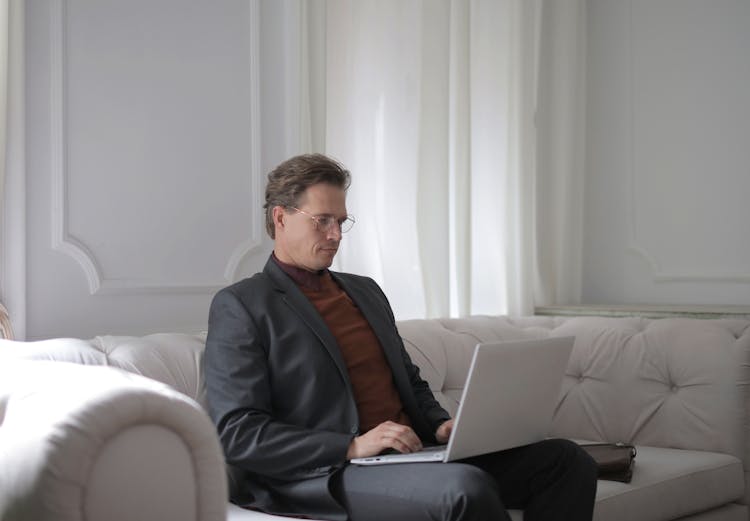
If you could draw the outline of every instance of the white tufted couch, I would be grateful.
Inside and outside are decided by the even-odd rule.
[[[205,404],[201,367],[204,335],[160,334],[141,337],[100,336],[90,340],[56,339],[27,343],[0,340],[0,517],[3,521],[132,520],[275,520],[280,518],[227,505],[222,456],[211,424],[202,408]],[[633,481],[627,484],[600,480],[595,511],[596,521],[638,520],[747,521],[749,447],[750,321],[685,319],[502,317],[473,317],[461,319],[404,321],[398,324],[407,348],[444,407],[454,413],[475,343],[483,341],[553,336],[577,336],[556,411],[552,435],[577,439],[633,442],[639,447]]]

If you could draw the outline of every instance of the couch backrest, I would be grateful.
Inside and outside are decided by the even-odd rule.
[[[516,340],[548,337],[556,322],[553,318],[531,317],[512,320],[506,317],[490,317],[477,316],[469,318],[456,319],[408,320],[397,323],[406,348],[413,362],[420,367],[421,375],[429,384],[437,399],[453,416],[456,412],[470,365],[474,349],[477,343],[501,340]]]
[[[17,342],[0,340],[0,365],[6,359],[45,360],[69,362],[87,365],[104,365],[119,368],[160,381],[168,385],[195,400],[205,408],[206,404],[204,382],[202,376],[202,360],[205,343],[205,334],[197,334],[160,333],[140,337],[126,336],[99,336],[89,340],[62,338],[30,342]]]
[[[534,317],[517,319],[505,317],[470,317],[462,319],[413,320],[401,322],[399,328],[408,351],[442,404],[451,412],[455,412],[469,365],[474,345],[478,342],[559,336],[576,336],[576,343],[568,365],[553,423],[553,435],[596,441],[620,441],[655,446],[724,452],[746,460],[749,423],[746,411],[750,409],[748,394],[750,382],[750,322],[743,320],[660,319],[583,317],[573,318]]]
[[[553,435],[581,439],[631,442],[646,445],[716,451],[733,454],[746,461],[750,403],[748,392],[750,384],[750,322],[745,320],[649,319],[633,318],[470,317],[462,319],[411,320],[399,322],[398,326],[408,351],[444,407],[452,413],[456,411],[475,345],[479,342],[565,336],[576,336],[576,341],[558,402],[553,425]],[[205,336],[168,333],[140,337],[102,336],[89,340],[57,339],[26,343],[0,340],[0,364],[5,356],[29,359],[55,360],[117,367],[161,381],[191,397],[205,407],[205,391],[201,367]]]

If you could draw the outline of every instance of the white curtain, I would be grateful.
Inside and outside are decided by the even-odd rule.
[[[9,41],[9,0],[0,0],[0,202],[4,202],[4,192],[6,161],[6,134],[8,106],[8,85]],[[0,224],[3,215],[0,211]]]
[[[344,239],[335,268],[374,277],[384,288],[399,319],[484,314],[531,314],[534,306],[563,297],[575,299],[575,279],[570,285],[573,295],[564,293],[561,279],[568,281],[581,264],[570,257],[577,247],[556,217],[561,213],[574,222],[567,199],[540,213],[539,197],[558,197],[558,185],[567,186],[568,168],[537,175],[538,166],[580,151],[560,150],[569,144],[537,130],[539,94],[549,95],[543,120],[556,132],[572,132],[580,114],[575,106],[562,114],[558,109],[576,90],[538,88],[540,79],[552,80],[573,63],[576,72],[583,62],[578,47],[570,56],[556,47],[559,37],[580,36],[582,0],[315,0],[304,5],[307,74],[301,98],[307,102],[309,127],[303,147],[331,154],[350,168],[354,177],[347,204],[358,223]],[[551,179],[554,191],[538,185],[538,181]],[[577,72],[561,81],[578,82]],[[554,71],[541,71],[541,64],[548,64]],[[540,137],[548,150],[539,150]]]
[[[582,280],[583,223],[585,155],[586,53],[585,0],[545,0],[541,24],[537,125],[536,208],[535,245],[538,274],[534,286],[535,305],[566,304],[580,304]]]
[[[18,337],[23,339],[25,318],[25,243],[20,231],[23,223],[11,222],[13,216],[23,216],[25,211],[23,198],[24,142],[23,74],[24,0],[0,0],[0,302],[0,329],[5,336],[13,335],[2,302],[15,314],[14,321]]]

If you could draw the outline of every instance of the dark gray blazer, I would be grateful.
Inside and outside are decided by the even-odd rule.
[[[346,514],[330,495],[328,481],[335,471],[346,465],[346,452],[353,437],[359,434],[359,419],[346,367],[334,337],[315,308],[294,283],[270,258],[263,271],[218,292],[211,305],[204,364],[209,412],[216,425],[229,469],[231,500],[238,504],[281,514],[303,514],[331,519],[346,519]],[[438,403],[404,349],[389,303],[378,285],[367,277],[332,272],[332,276],[359,308],[377,335],[393,374],[394,382],[416,433],[426,442],[434,442],[434,431],[450,416]]]

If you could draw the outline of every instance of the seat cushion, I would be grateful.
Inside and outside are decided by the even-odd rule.
[[[675,521],[748,521],[748,507],[745,505],[735,503],[731,503],[711,510],[688,516],[680,518]]]
[[[744,491],[743,469],[740,460],[732,456],[717,453],[639,446],[633,478],[629,484],[599,479],[594,516],[594,521],[647,521],[670,520],[712,509],[741,499]],[[288,519],[247,510],[230,505],[229,514],[230,521]],[[511,511],[511,519],[519,521],[523,518],[521,511]]]
[[[728,503],[741,500],[744,492],[744,481],[741,461],[733,456],[711,452],[639,446],[632,480],[629,484],[611,481],[599,480],[594,520],[623,521],[636,519],[640,521],[667,520],[700,512]]]
[[[289,517],[272,515],[261,512],[246,509],[230,503],[228,509],[227,521],[271,521],[292,520],[299,519]],[[516,510],[511,510],[510,513],[512,521],[523,521],[523,515],[522,511]]]

